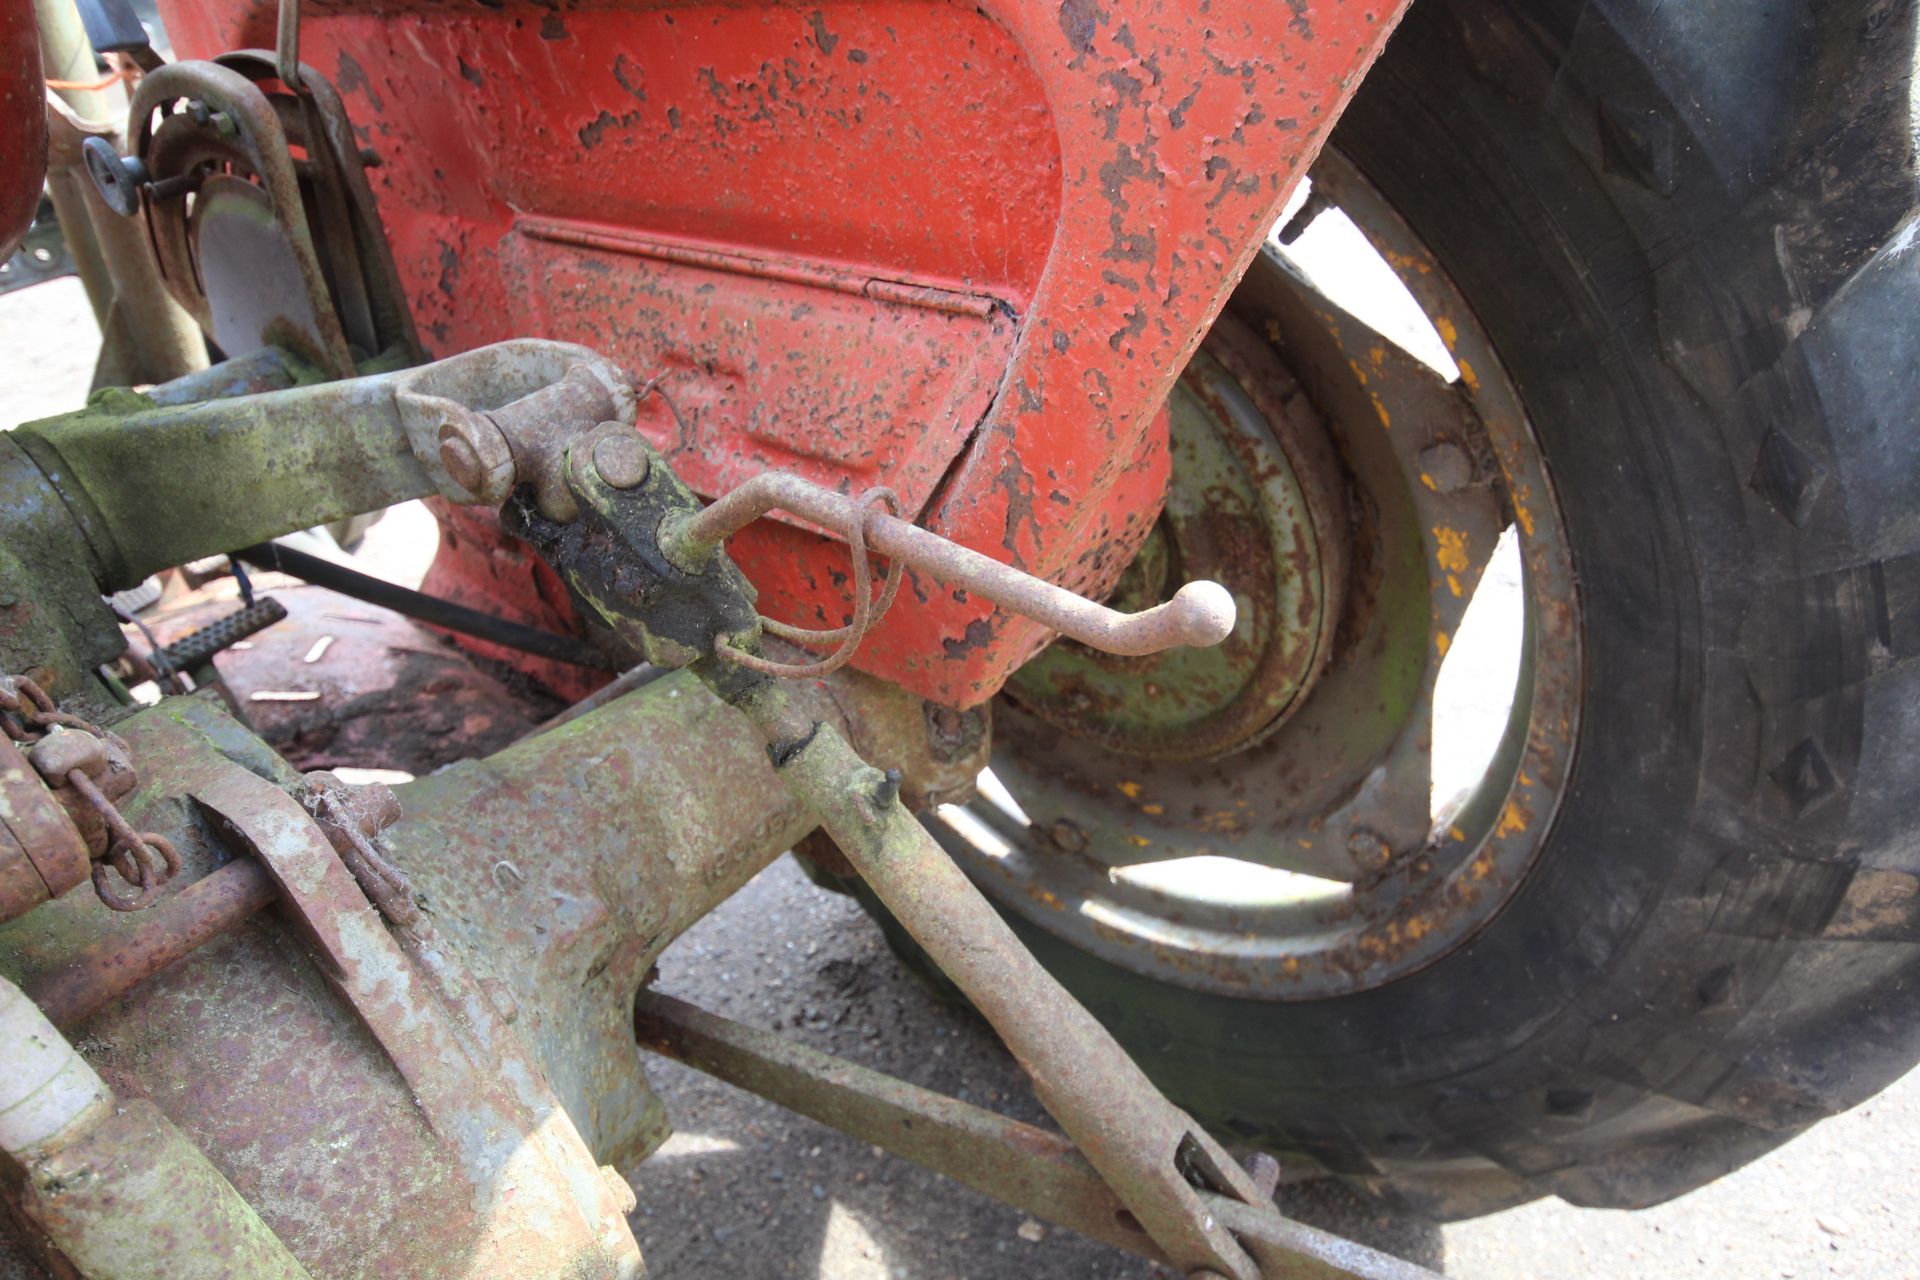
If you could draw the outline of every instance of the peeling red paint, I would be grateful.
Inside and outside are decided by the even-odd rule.
[[[584,342],[610,353],[640,380],[671,371],[642,426],[697,491],[710,495],[776,466],[847,491],[886,482],[934,532],[1080,590],[1104,592],[1150,526],[1167,475],[1164,397],[1403,8],[1402,0],[1315,4],[1311,19],[1267,0],[935,3],[871,0],[825,8],[781,4],[628,8],[380,6],[348,0],[306,14],[304,56],[339,82],[356,125],[384,159],[373,179],[420,330],[438,355],[521,334]],[[1046,636],[980,601],[933,589],[922,606],[893,611],[855,663],[949,706],[982,702]],[[795,620],[845,612],[830,576],[846,549],[806,529],[766,521],[736,538],[733,553],[759,587],[764,611]],[[274,5],[255,0],[191,6],[162,3],[179,48],[192,55],[273,43]]]

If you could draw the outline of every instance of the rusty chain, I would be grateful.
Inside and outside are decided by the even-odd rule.
[[[181,859],[173,844],[160,834],[136,831],[95,781],[91,773],[105,770],[107,743],[127,754],[125,742],[81,717],[60,711],[51,696],[30,677],[0,675],[0,730],[24,749],[31,748],[29,758],[51,788],[70,790],[100,817],[109,838],[105,850],[92,867],[92,883],[102,903],[116,912],[138,911],[152,904],[159,890],[180,871]],[[69,732],[80,736],[69,747],[54,735]],[[108,870],[117,874],[125,888],[116,885]]]

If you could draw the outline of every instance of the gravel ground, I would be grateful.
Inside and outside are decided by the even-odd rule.
[[[655,1157],[631,1173],[642,1205],[634,1220],[657,1280],[1148,1280],[1156,1269],[1062,1231],[1040,1230],[1020,1214],[665,1061],[649,1067],[679,1130]],[[1713,1187],[1638,1214],[1579,1210],[1553,1200],[1447,1228],[1382,1213],[1333,1182],[1309,1183],[1284,1193],[1288,1211],[1447,1273],[1491,1280],[1562,1277],[1604,1280],[1659,1274],[1716,1278],[1847,1276],[1885,1280],[1920,1275],[1906,1231],[1920,1209],[1920,1072],[1860,1109],[1824,1125]],[[815,889],[784,859],[668,951],[661,963],[661,989],[944,1092],[1034,1120],[1042,1119],[1016,1068],[977,1019],[939,1003],[894,965],[877,931],[850,901]],[[0,422],[9,425],[80,404],[98,337],[77,282],[68,279],[0,298],[0,347],[11,353],[0,389]]]

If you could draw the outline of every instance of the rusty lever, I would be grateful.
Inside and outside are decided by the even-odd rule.
[[[855,527],[863,528],[865,545],[907,567],[925,572],[1104,652],[1129,656],[1150,654],[1179,645],[1202,647],[1218,644],[1232,632],[1237,614],[1232,595],[1218,583],[1203,580],[1184,584],[1171,600],[1136,614],[1121,613],[840,494],[787,473],[769,471],[738,486],[701,511],[669,517],[658,533],[662,549],[676,566],[689,573],[699,573],[729,536],[777,508],[847,537]]]

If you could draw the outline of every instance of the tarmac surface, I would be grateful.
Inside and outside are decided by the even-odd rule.
[[[676,1136],[631,1175],[641,1202],[634,1221],[656,1280],[1143,1280],[1166,1273],[1064,1231],[1044,1228],[1015,1211],[671,1063],[650,1058],[648,1068],[675,1121]],[[1912,1227],[1920,1211],[1920,1072],[1853,1112],[1824,1124],[1742,1171],[1670,1204],[1639,1213],[1581,1210],[1553,1200],[1446,1227],[1384,1213],[1339,1184],[1324,1180],[1286,1189],[1282,1205],[1300,1217],[1461,1278],[1614,1280],[1655,1275],[1737,1279],[1836,1276],[1897,1280],[1920,1275]],[[895,965],[878,931],[851,901],[816,889],[784,858],[670,949],[661,962],[660,990],[901,1077],[1032,1121],[1043,1120],[1017,1068],[977,1018],[939,1002]],[[8,353],[0,388],[0,426],[80,405],[98,338],[77,282],[69,279],[0,297],[0,349]],[[417,521],[394,520],[386,539],[423,526]],[[422,547],[396,549],[418,561]]]

